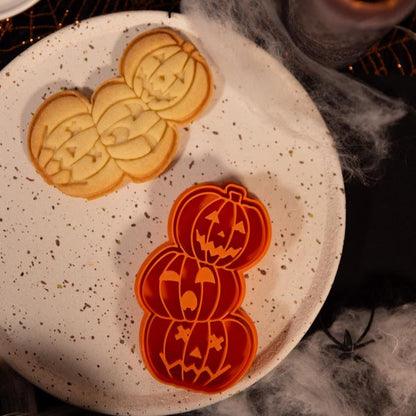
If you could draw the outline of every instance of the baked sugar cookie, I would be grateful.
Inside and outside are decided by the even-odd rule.
[[[121,77],[107,80],[97,88],[90,100],[77,91],[65,91],[52,95],[37,110],[30,125],[28,137],[28,147],[31,160],[46,182],[55,186],[67,195],[90,199],[100,197],[113,191],[126,181],[141,182],[153,179],[166,169],[174,157],[178,142],[178,131],[176,126],[189,123],[200,115],[208,103],[212,93],[212,77],[208,65],[192,43],[186,41],[173,31],[166,29],[157,29],[140,34],[126,48],[121,58],[119,70]]]

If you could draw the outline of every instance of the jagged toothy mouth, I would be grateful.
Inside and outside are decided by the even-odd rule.
[[[216,245],[211,241],[207,241],[207,237],[205,235],[201,235],[197,229],[196,231],[196,239],[200,246],[200,249],[206,253],[210,254],[212,256],[219,256],[220,258],[224,258],[228,256],[235,258],[241,250],[241,248],[236,249],[231,247],[225,249],[223,245],[214,246]]]

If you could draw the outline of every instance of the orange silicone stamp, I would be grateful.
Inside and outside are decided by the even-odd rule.
[[[265,207],[258,199],[248,196],[247,191],[243,186],[233,183],[222,185],[204,184],[191,187],[180,196],[172,207],[168,222],[168,241],[148,256],[137,274],[135,285],[135,293],[144,313],[140,330],[140,348],[146,367],[153,376],[161,382],[199,392],[216,393],[226,390],[242,378],[253,362],[257,348],[257,334],[253,321],[241,308],[245,293],[244,273],[262,258],[269,247],[271,235],[271,224]]]

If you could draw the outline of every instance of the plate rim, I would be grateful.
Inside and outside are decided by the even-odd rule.
[[[0,20],[2,20],[16,16],[16,15],[27,10],[34,5],[40,1],[38,0],[26,0],[24,1],[19,3],[17,6],[13,6],[7,9],[1,9],[0,7]]]
[[[248,388],[253,384],[272,370],[294,349],[303,337],[318,314],[332,287],[339,266],[340,258],[338,262],[332,261],[329,275],[322,294],[323,300],[322,304],[317,302],[315,307],[311,312],[312,320],[305,323],[301,326],[302,330],[298,332],[297,337],[286,344],[286,348],[283,348],[283,358],[276,359],[267,366],[263,366],[261,373],[254,381],[250,381],[244,388]],[[121,18],[133,15],[140,16],[144,19],[149,15],[151,24],[156,24],[156,20],[161,19],[170,19],[169,13],[165,11],[145,10],[135,10],[131,11],[122,11],[93,17],[80,21],[77,27],[81,27],[89,23],[94,22],[97,26],[106,20],[110,19],[115,16]],[[23,51],[4,67],[0,72],[0,77],[2,76],[26,57],[40,49],[53,37],[57,41],[67,36],[70,32],[73,25],[68,25],[63,28],[48,35],[43,38]],[[345,195],[338,192],[338,208],[341,212],[343,216],[342,221],[343,225],[341,230],[338,230],[338,237],[334,244],[334,251],[341,255],[345,237],[346,219],[346,206]],[[179,30],[188,30],[197,37],[198,34],[188,27],[189,23],[187,16],[180,13],[172,13],[172,28]],[[214,400],[206,398],[200,401],[203,405],[185,409],[184,406],[172,406],[171,411],[172,413],[192,410],[215,403],[229,397],[225,391],[224,395],[213,395]],[[338,185],[344,187],[342,172],[340,161],[335,149],[333,147],[330,155],[331,161],[336,163],[340,175],[338,175]],[[314,108],[316,108],[315,104],[300,82],[284,66],[280,61],[279,63],[282,67],[299,87],[306,95]],[[275,60],[275,58],[262,49],[258,48],[259,52]],[[64,397],[64,393],[60,395],[48,390],[47,392],[61,399]],[[30,382],[44,390],[41,384],[30,378]],[[105,409],[98,407],[93,407],[98,411],[108,412],[109,409]],[[324,125],[326,125],[322,117],[318,110],[318,114]],[[141,25],[146,22],[138,21],[136,25]],[[160,415],[163,413],[150,413],[154,415]],[[136,26],[128,24],[129,28]],[[76,405],[76,402],[70,401]],[[119,29],[121,34],[122,28]],[[247,42],[252,43],[248,39]],[[184,25],[187,27],[180,27]]]

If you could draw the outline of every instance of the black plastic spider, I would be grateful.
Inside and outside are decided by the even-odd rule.
[[[363,342],[362,342],[366,336],[370,329],[373,321],[374,315],[374,309],[372,309],[368,323],[365,329],[358,339],[354,343],[350,332],[346,329],[345,329],[343,342],[338,341],[329,331],[324,325],[323,330],[326,335],[333,341],[335,345],[331,345],[328,347],[337,349],[342,351],[341,358],[345,358],[350,356],[358,349],[362,348],[367,345],[376,341],[373,339]]]

